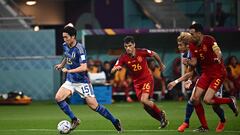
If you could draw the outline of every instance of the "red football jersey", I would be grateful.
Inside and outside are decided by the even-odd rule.
[[[145,49],[140,49],[136,48],[136,53],[135,57],[132,57],[125,53],[126,54],[121,55],[117,62],[116,62],[115,66],[121,66],[125,65],[129,70],[130,71],[130,75],[135,83],[142,82],[147,79],[152,78],[152,76],[149,70],[146,58],[148,57],[152,57],[153,56],[153,52],[151,50]]]
[[[196,46],[196,45],[189,47],[190,51],[191,51],[192,57],[198,58],[197,59],[198,64],[200,64],[202,72],[209,73],[215,72],[221,73],[225,72],[225,69],[224,64],[222,59],[220,64],[214,59],[217,58],[217,57],[213,50],[213,45],[217,44],[215,40],[212,36],[204,35],[203,39],[200,45],[201,46]]]

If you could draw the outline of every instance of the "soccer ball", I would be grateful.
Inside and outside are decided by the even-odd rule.
[[[68,134],[70,131],[71,127],[71,123],[70,122],[66,120],[63,120],[59,122],[57,126],[57,128],[61,135],[62,134]]]

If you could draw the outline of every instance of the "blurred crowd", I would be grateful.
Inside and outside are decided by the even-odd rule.
[[[100,74],[104,77],[104,81],[99,82],[105,85],[111,85],[112,87],[113,102],[116,101],[123,100],[128,102],[132,102],[136,100],[135,92],[134,92],[132,79],[130,78],[128,70],[125,68],[113,74],[110,73],[112,68],[117,60],[104,61],[104,62],[98,59],[88,58],[88,70],[89,74]],[[172,81],[181,76],[181,59],[177,57],[172,64],[172,76],[170,77],[164,76],[156,62],[152,59],[148,59],[148,65],[154,79],[154,91],[161,94],[155,95],[153,100],[166,99],[172,99],[181,101],[185,99],[185,96],[182,91],[182,87],[180,82],[172,91],[168,91],[166,87],[168,83]],[[225,80],[223,89],[228,93],[236,98],[240,98],[240,65],[237,56],[229,56],[225,61],[226,66],[228,75],[226,80]],[[91,80],[91,76],[90,78],[91,82],[95,80]]]

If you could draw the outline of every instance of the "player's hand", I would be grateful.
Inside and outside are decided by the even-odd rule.
[[[160,70],[163,71],[166,69],[166,66],[163,64],[160,65]]]
[[[182,61],[184,65],[188,65],[188,63],[189,59],[187,58],[183,58]]]
[[[62,68],[62,72],[67,73],[68,71],[68,69],[64,68]]]
[[[189,80],[184,83],[184,87],[187,89],[189,89],[192,83],[192,82],[193,81]]]
[[[217,58],[213,58],[215,59],[213,60],[219,64],[221,63],[221,59]]]
[[[172,90],[173,88],[173,87],[177,84],[173,81],[171,82],[167,85],[168,90]]]
[[[111,73],[115,73],[117,71],[121,70],[123,68],[120,66],[114,66],[111,71]]]
[[[60,64],[56,64],[58,65],[55,65],[55,69],[58,70],[60,70],[64,67]]]

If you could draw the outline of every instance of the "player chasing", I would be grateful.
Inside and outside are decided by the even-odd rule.
[[[81,97],[85,99],[88,106],[93,110],[97,112],[104,117],[112,122],[112,123],[118,132],[122,132],[123,130],[121,125],[120,120],[113,116],[108,109],[107,109],[102,105],[98,104],[94,94],[93,88],[91,84],[87,75],[87,71],[86,52],[85,48],[82,43],[77,42],[76,37],[76,29],[73,27],[68,25],[64,27],[62,34],[64,41],[63,46],[64,54],[64,58],[60,64],[55,65],[56,70],[62,70],[62,72],[66,73],[66,80],[59,89],[56,94],[55,99],[57,103],[61,109],[66,115],[70,117],[71,121],[71,128],[70,132],[76,128],[80,123],[80,119],[75,116],[67,102],[64,100],[75,92],[77,92]],[[65,67],[66,64],[66,69]]]
[[[160,128],[163,128],[167,126],[169,122],[168,122],[165,111],[159,109],[156,104],[148,99],[153,95],[154,89],[153,90],[154,83],[152,75],[150,72],[148,67],[146,58],[149,57],[153,57],[158,63],[162,72],[165,68],[165,66],[156,52],[150,50],[144,49],[135,48],[135,42],[133,37],[131,36],[126,36],[123,41],[124,42],[124,46],[126,53],[122,54],[119,58],[114,67],[112,68],[111,73],[115,73],[116,71],[121,70],[122,66],[124,66],[124,65],[129,69],[131,78],[133,79],[134,87],[138,100],[142,103],[145,111],[155,119],[159,121],[160,123]]]
[[[183,58],[191,59],[191,55],[189,49],[189,44],[191,40],[191,34],[186,32],[182,32],[178,37],[177,40],[178,44],[178,48],[181,53],[185,53],[183,54]],[[198,78],[201,72],[201,70],[199,66],[198,67],[199,63],[196,67],[196,68],[189,66],[187,66],[187,73],[186,73],[181,77],[173,81],[168,84],[168,89],[170,90],[178,83],[182,81],[184,81],[188,79]],[[185,115],[185,119],[183,123],[178,129],[179,132],[184,132],[185,129],[189,127],[189,121],[192,114],[195,106],[192,104],[192,100],[190,99],[187,104],[186,109]],[[222,132],[224,129],[224,125],[226,121],[223,109],[219,106],[221,105],[213,104],[212,107],[214,111],[218,116],[220,119],[220,121],[217,127],[216,128],[216,132]],[[194,85],[191,80],[189,80],[185,83],[185,86],[188,90],[190,86],[190,85]],[[205,130],[196,130],[202,132],[204,131],[207,131],[207,129]],[[193,90],[193,94],[191,95],[194,95],[194,90]],[[196,87],[192,88],[194,89]],[[199,117],[198,113],[197,114]],[[221,88],[220,90],[222,90]]]

